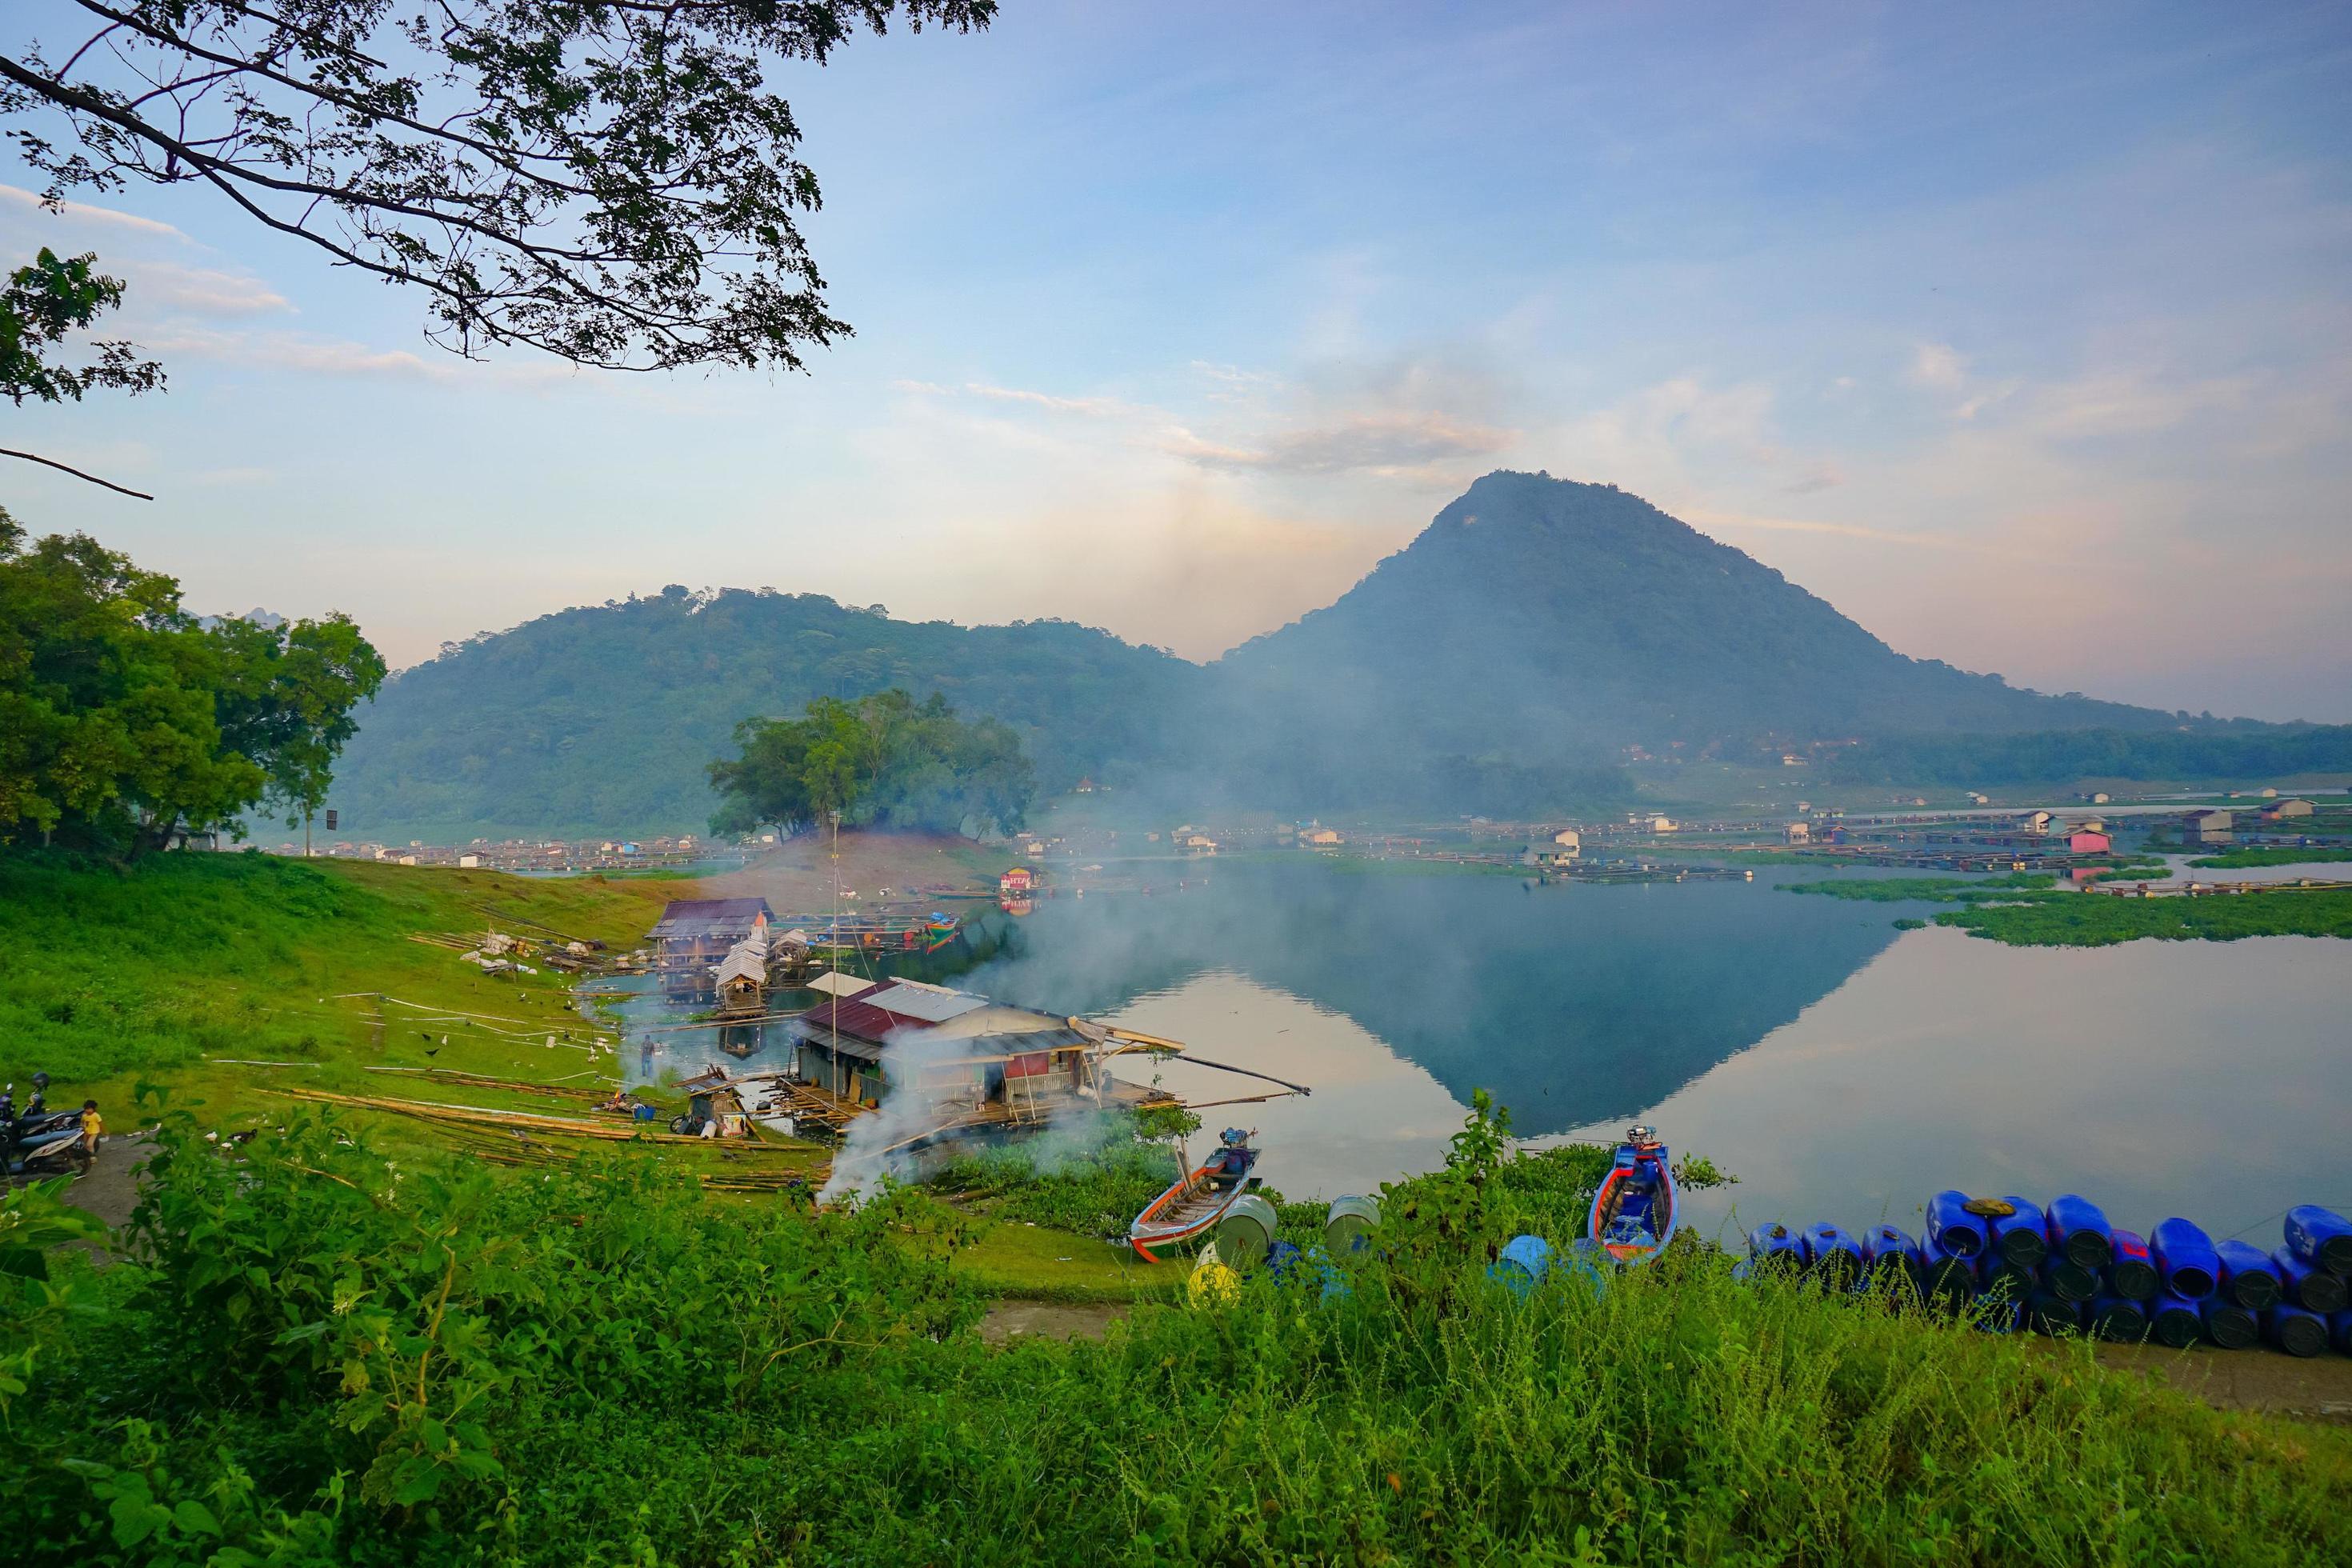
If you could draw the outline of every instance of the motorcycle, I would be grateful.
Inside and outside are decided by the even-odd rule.
[[[35,1091],[22,1114],[14,1107],[14,1082],[0,1088],[0,1166],[8,1175],[30,1178],[64,1172],[78,1163],[81,1144],[79,1111],[48,1111],[42,1100],[46,1074],[37,1077]]]

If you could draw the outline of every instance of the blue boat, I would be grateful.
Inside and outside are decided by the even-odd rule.
[[[1612,1259],[1622,1264],[1643,1263],[1656,1257],[1673,1237],[1677,1205],[1669,1150],[1656,1139],[1654,1129],[1637,1124],[1628,1129],[1625,1141],[1616,1148],[1612,1168],[1594,1194],[1588,1223],[1588,1237]]]

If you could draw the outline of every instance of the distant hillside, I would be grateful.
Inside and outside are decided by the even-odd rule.
[[[2001,679],[1906,657],[1783,575],[1615,488],[1503,471],[1488,475],[1338,601],[1203,668],[1068,622],[978,627],[906,623],[817,596],[728,591],[708,600],[674,586],[655,598],[562,612],[461,647],[396,678],[362,718],[334,791],[345,834],[387,838],[701,830],[714,805],[702,772],[742,717],[795,712],[814,695],[854,697],[895,685],[1019,727],[1048,795],[1086,775],[1152,788],[1171,810],[1228,804],[1306,812],[1364,807],[1519,815],[1610,809],[1629,800],[1625,750],[1754,759],[1772,748],[1860,739],[1868,746],[1836,752],[1843,773],[1944,780],[2115,775],[2135,764],[2228,773],[2352,767],[2352,729],[2224,722],[2009,687]]]
[[[1980,734],[2091,729],[2145,731],[2174,726],[2173,715],[2077,697],[2046,697],[1935,661],[1909,658],[1783,575],[1616,488],[1500,471],[1485,477],[1335,604],[1237,648],[1222,661],[1226,734],[1280,728],[1280,755],[1264,761],[1305,795],[1427,798],[1444,775],[1491,774],[1508,794],[1530,773],[1604,763],[1626,746],[1811,741],[1916,732]],[[1464,806],[1510,809],[1495,799]]]
[[[707,600],[676,586],[653,598],[563,611],[470,643],[396,676],[362,718],[332,792],[345,837],[451,839],[600,832],[703,831],[714,805],[703,771],[743,717],[793,713],[819,694],[851,698],[896,684],[922,698],[936,689],[969,715],[991,714],[1021,729],[1044,789],[1052,792],[1144,752],[1161,716],[1202,677],[1200,667],[1074,624],[1052,621],[973,628],[900,621],[816,596],[728,590]]]

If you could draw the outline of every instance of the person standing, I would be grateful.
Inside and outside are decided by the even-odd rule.
[[[80,1121],[81,1166],[86,1174],[93,1166],[104,1131],[103,1121],[95,1100],[87,1099],[81,1109]]]

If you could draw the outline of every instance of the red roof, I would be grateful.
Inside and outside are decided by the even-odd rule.
[[[816,1007],[805,1015],[808,1021],[843,1034],[879,1042],[901,1029],[927,1029],[936,1026],[935,1021],[897,1013],[858,998],[841,1002],[837,1007],[830,1004]]]

